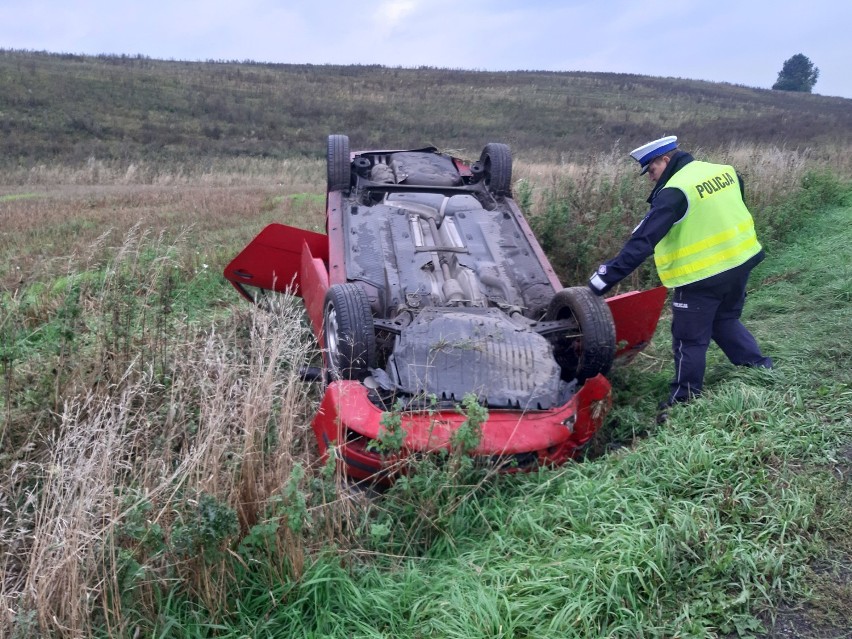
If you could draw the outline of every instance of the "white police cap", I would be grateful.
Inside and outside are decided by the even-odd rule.
[[[677,148],[677,136],[667,136],[648,143],[630,152],[631,157],[640,163],[642,168],[640,175],[645,174],[652,160],[667,152]]]

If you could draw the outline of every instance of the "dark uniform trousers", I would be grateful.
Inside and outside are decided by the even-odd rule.
[[[675,369],[668,404],[687,401],[701,393],[706,363],[706,354],[712,338],[734,365],[772,368],[772,360],[763,355],[754,337],[740,321],[746,297],[746,285],[753,264],[748,263],[706,280],[675,288],[673,292],[672,308],[673,316],[671,328]]]

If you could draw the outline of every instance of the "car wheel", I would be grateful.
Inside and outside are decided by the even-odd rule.
[[[496,195],[509,195],[511,191],[512,171],[512,156],[508,145],[500,143],[488,143],[481,153],[480,162],[483,172],[483,178],[487,188]]]
[[[570,336],[557,338],[554,344],[554,355],[562,370],[562,378],[567,381],[576,378],[580,383],[600,373],[607,374],[612,364],[616,348],[614,320],[606,301],[592,293],[587,287],[570,287],[558,292],[551,301],[544,319],[551,320],[573,320],[577,326]]]
[[[332,285],[325,296],[324,311],[324,343],[328,368],[332,379],[362,380],[370,374],[368,369],[376,367],[376,348],[375,331],[368,298],[363,289],[354,283]]]
[[[328,137],[327,156],[327,180],[328,191],[349,191],[351,177],[350,172],[350,162],[349,139],[347,135],[331,135]]]

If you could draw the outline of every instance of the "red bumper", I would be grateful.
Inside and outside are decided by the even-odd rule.
[[[402,427],[405,433],[403,449],[391,459],[367,448],[371,441],[378,439],[383,411],[368,399],[366,387],[355,381],[337,381],[329,385],[312,425],[322,453],[325,457],[333,444],[346,473],[355,479],[386,478],[398,466],[400,460],[413,453],[424,453],[450,448],[451,437],[465,421],[464,416],[452,410],[431,412],[405,412],[402,416]],[[611,386],[601,374],[587,381],[566,405],[544,411],[492,410],[483,426],[479,446],[470,454],[507,469],[530,468],[539,465],[557,465],[573,457],[600,427],[611,405]]]

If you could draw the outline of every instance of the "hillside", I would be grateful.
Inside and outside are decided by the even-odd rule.
[[[408,69],[378,66],[329,66],[215,62],[181,62],[122,56],[90,57],[4,50],[0,52],[0,127],[4,140],[1,164],[18,167],[51,162],[80,162],[92,158],[129,163],[141,157],[166,162],[183,162],[200,157],[318,157],[329,132],[347,133],[356,147],[434,145],[478,149],[487,141],[507,141],[518,156],[544,161],[574,159],[621,145],[628,147],[664,133],[676,132],[693,147],[716,148],[744,142],[814,150],[845,148],[852,144],[852,100],[766,90],[710,82],[609,73],[555,72],[484,72],[428,68]]]

